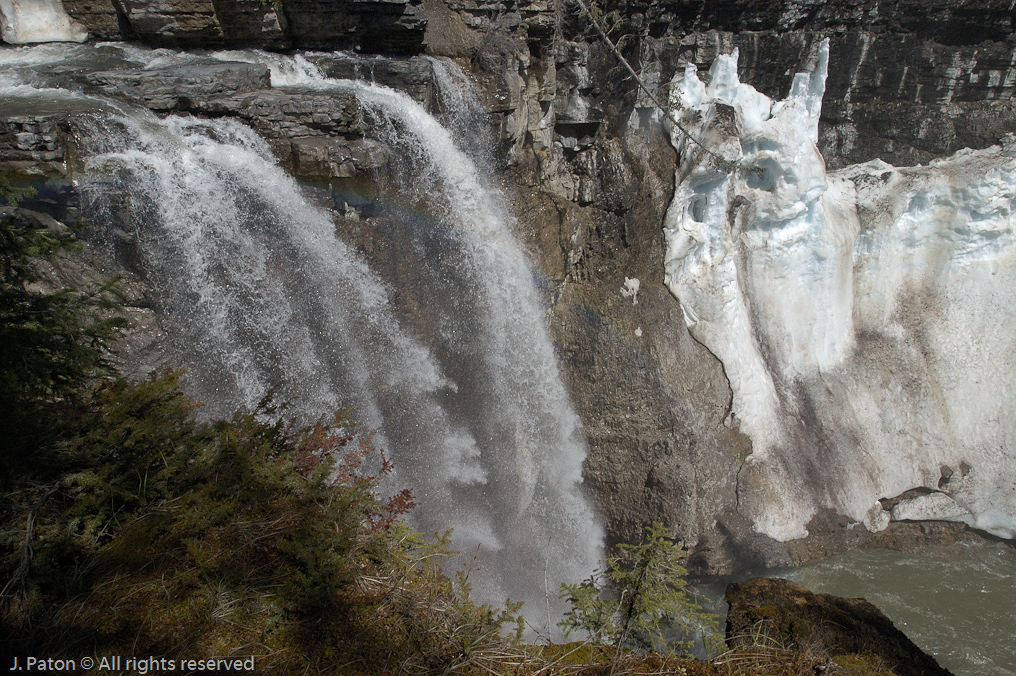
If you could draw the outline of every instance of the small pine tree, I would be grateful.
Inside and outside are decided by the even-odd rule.
[[[685,590],[687,570],[683,566],[686,554],[681,545],[668,535],[663,525],[658,522],[647,528],[646,539],[639,545],[618,545],[618,554],[609,558],[599,571],[580,584],[562,584],[560,597],[568,601],[571,607],[559,624],[567,636],[576,631],[585,632],[590,641],[636,650],[672,653],[689,652],[693,646],[696,635],[705,633],[706,649],[711,652],[718,647],[718,621],[716,616],[706,613],[689,598]]]

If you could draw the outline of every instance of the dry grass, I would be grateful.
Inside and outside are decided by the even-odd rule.
[[[789,645],[777,638],[777,633],[769,621],[763,620],[756,623],[749,634],[729,639],[728,643],[732,648],[712,662],[722,669],[721,673],[731,676],[813,676],[817,674],[860,676],[895,676],[878,656],[853,654],[833,655],[818,641],[813,638],[806,638],[797,644]]]

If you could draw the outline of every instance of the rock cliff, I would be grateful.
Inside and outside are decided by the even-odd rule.
[[[837,550],[892,539],[886,532],[874,537],[834,512],[819,512],[808,526],[809,539],[778,544],[756,534],[745,518],[736,480],[751,446],[729,419],[731,396],[721,364],[684,333],[680,307],[661,289],[659,208],[674,188],[669,170],[675,162],[650,96],[626,73],[575,5],[517,4],[511,13],[484,4],[450,4],[429,14],[428,49],[469,61],[474,78],[485,90],[518,193],[515,209],[540,251],[544,270],[554,282],[554,327],[591,446],[586,477],[615,539],[634,539],[641,523],[666,515],[674,529],[696,545],[692,563],[702,572],[809,560]],[[651,3],[601,6],[601,21],[655,97],[666,99],[666,83],[689,63],[706,68],[718,55],[739,49],[738,76],[764,93],[783,99],[795,72],[814,68],[819,41],[829,38],[830,69],[819,127],[819,147],[829,169],[877,158],[903,165],[925,162],[965,147],[985,148],[1014,130],[1012,11],[1008,4],[942,3],[919,9],[907,3]],[[622,293],[628,277],[641,281],[634,299]],[[914,526],[893,524],[897,534]]]
[[[425,22],[418,0],[386,0],[359,2],[340,2],[325,0],[284,0],[280,2],[252,0],[68,0],[64,4],[70,16],[86,25],[93,38],[101,40],[137,39],[152,45],[181,47],[249,46],[270,49],[302,48],[307,49],[355,49],[366,52],[417,53],[421,51]]]
[[[325,1],[185,0],[65,0],[66,9],[98,39],[136,39],[152,45],[189,47],[254,46],[269,49],[352,49],[396,55],[369,67],[375,80],[407,91],[435,109],[433,64],[421,54],[454,59],[475,83],[490,117],[498,170],[505,179],[512,210],[541,272],[556,348],[589,444],[584,478],[613,541],[638,539],[645,523],[662,519],[693,546],[692,571],[712,574],[806,561],[882,538],[909,542],[919,538],[898,536],[905,523],[877,537],[830,510],[813,517],[808,540],[779,543],[755,532],[740,506],[737,477],[753,446],[730,416],[732,393],[721,363],[687,332],[681,305],[663,284],[663,217],[673,194],[677,159],[652,98],[667,98],[666,84],[690,62],[703,68],[735,47],[740,51],[738,77],[767,95],[783,98],[795,72],[814,66],[820,40],[828,38],[831,64],[819,129],[819,147],[829,169],[878,158],[901,165],[930,161],[964,147],[985,148],[1016,129],[1014,15],[1010,3],[995,0],[923,2],[651,2],[605,3],[594,10],[648,90],[629,76],[577,6],[567,2],[455,0],[362,3]],[[146,71],[144,80],[128,72],[96,72],[79,85],[141,101],[155,110],[238,117],[265,135],[284,164],[319,187],[319,194],[370,255],[376,244],[349,196],[365,174],[385,166],[387,151],[360,122],[354,100],[313,92],[282,96],[265,87],[263,69],[235,64],[214,69],[185,66]],[[0,158],[7,167],[61,173],[74,158],[73,125],[63,113],[30,117],[7,116],[0,130]],[[323,59],[318,64],[335,76],[365,71],[349,59]]]

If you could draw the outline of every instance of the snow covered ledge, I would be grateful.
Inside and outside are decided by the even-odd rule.
[[[813,72],[796,75],[787,100],[775,102],[737,79],[737,52],[715,60],[704,83],[692,65],[671,86],[672,115],[711,149],[753,171],[723,172],[674,127],[671,140],[682,157],[674,198],[666,215],[666,284],[682,303],[690,332],[722,361],[733,391],[733,421],[753,440],[753,450],[738,476],[739,510],[754,521],[755,529],[778,540],[801,538],[818,509],[831,508],[876,531],[890,522],[879,501],[923,486],[937,496],[896,505],[894,519],[956,519],[1003,537],[1016,538],[1016,240],[1013,224],[1013,201],[1016,196],[1016,155],[1009,147],[967,152],[917,168],[895,168],[878,160],[828,174],[816,143],[828,61],[828,42],[818,45]]]
[[[88,36],[85,27],[70,18],[64,9],[61,0],[0,0],[0,36],[7,44],[24,44],[46,42],[84,42]]]

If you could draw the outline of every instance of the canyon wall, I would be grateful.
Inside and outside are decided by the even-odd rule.
[[[690,63],[704,70],[720,55],[739,49],[738,77],[774,99],[787,96],[794,73],[815,68],[821,40],[828,37],[830,69],[816,141],[829,170],[878,158],[898,166],[927,162],[965,147],[986,148],[1016,129],[1012,97],[1016,80],[1016,45],[1011,36],[1014,13],[1008,1],[954,2],[632,2],[599,6],[598,15],[649,91],[630,77],[575,4],[551,2],[482,2],[447,0],[378,3],[217,1],[115,2],[67,0],[65,7],[97,39],[135,39],[154,46],[344,49],[402,55],[393,59],[325,60],[319,64],[335,78],[358,74],[404,90],[436,113],[441,106],[433,57],[450,57],[467,72],[490,115],[495,167],[537,269],[563,374],[589,443],[584,483],[606,525],[608,541],[637,540],[645,523],[661,519],[694,547],[692,571],[711,573],[813,560],[853,546],[953,536],[956,525],[896,526],[876,535],[834,509],[820,510],[807,525],[808,539],[779,542],[756,532],[737,478],[754,446],[732,414],[733,393],[722,363],[687,331],[685,310],[664,284],[664,216],[674,194],[678,158],[653,99],[668,100],[668,83]],[[82,87],[143,102],[156,111],[239,117],[265,136],[283,165],[309,182],[345,233],[377,264],[398,266],[360,189],[387,161],[385,146],[362,123],[355,101],[317,93],[283,94],[264,88],[265,69],[234,64],[220,68],[147,71],[144,83],[125,71],[94,72]],[[63,112],[31,117],[6,116],[0,126],[0,160],[7,167],[61,176],[75,162],[74,126]],[[66,186],[58,181],[40,195],[56,210]]]
[[[481,4],[448,4],[451,11],[431,11],[427,47],[434,53],[470,59],[475,79],[488,93],[510,174],[518,187],[517,213],[539,248],[545,273],[555,281],[553,325],[591,447],[585,478],[606,517],[610,537],[635,538],[641,524],[665,514],[675,530],[697,545],[692,564],[709,571],[811,560],[848,547],[910,543],[930,537],[952,537],[957,526],[897,524],[875,535],[840,510],[820,508],[807,525],[809,538],[778,543],[757,534],[751,519],[752,489],[740,474],[753,447],[731,409],[731,391],[723,365],[683,330],[687,317],[663,288],[661,210],[672,198],[674,157],[652,97],[631,78],[575,5],[517,5],[513,13]],[[1007,3],[938,3],[933,7],[903,3],[651,3],[602,6],[601,21],[657,100],[667,101],[668,84],[690,64],[706,69],[720,55],[739,50],[738,77],[776,100],[786,97],[795,73],[816,68],[820,41],[828,37],[830,66],[816,140],[828,170],[878,158],[898,166],[926,162],[965,148],[987,148],[1016,129],[1012,99],[1016,45],[1011,38],[1012,10]],[[798,448],[815,468],[797,478],[801,485],[828,488],[838,471],[822,476],[822,441],[816,438]],[[916,480],[906,498],[941,486],[936,466],[934,476]],[[515,53],[506,43],[479,36],[509,34],[515,38]],[[902,498],[895,494],[879,495],[886,510]],[[640,280],[634,297],[628,279]]]
[[[391,54],[412,54],[421,52],[426,22],[418,0],[384,0],[360,2],[330,2],[326,0],[285,0],[281,2],[254,0],[68,0],[63,4],[69,15],[85,25],[93,39],[102,40],[136,39],[148,44],[171,47],[257,47],[269,49],[354,49]]]

